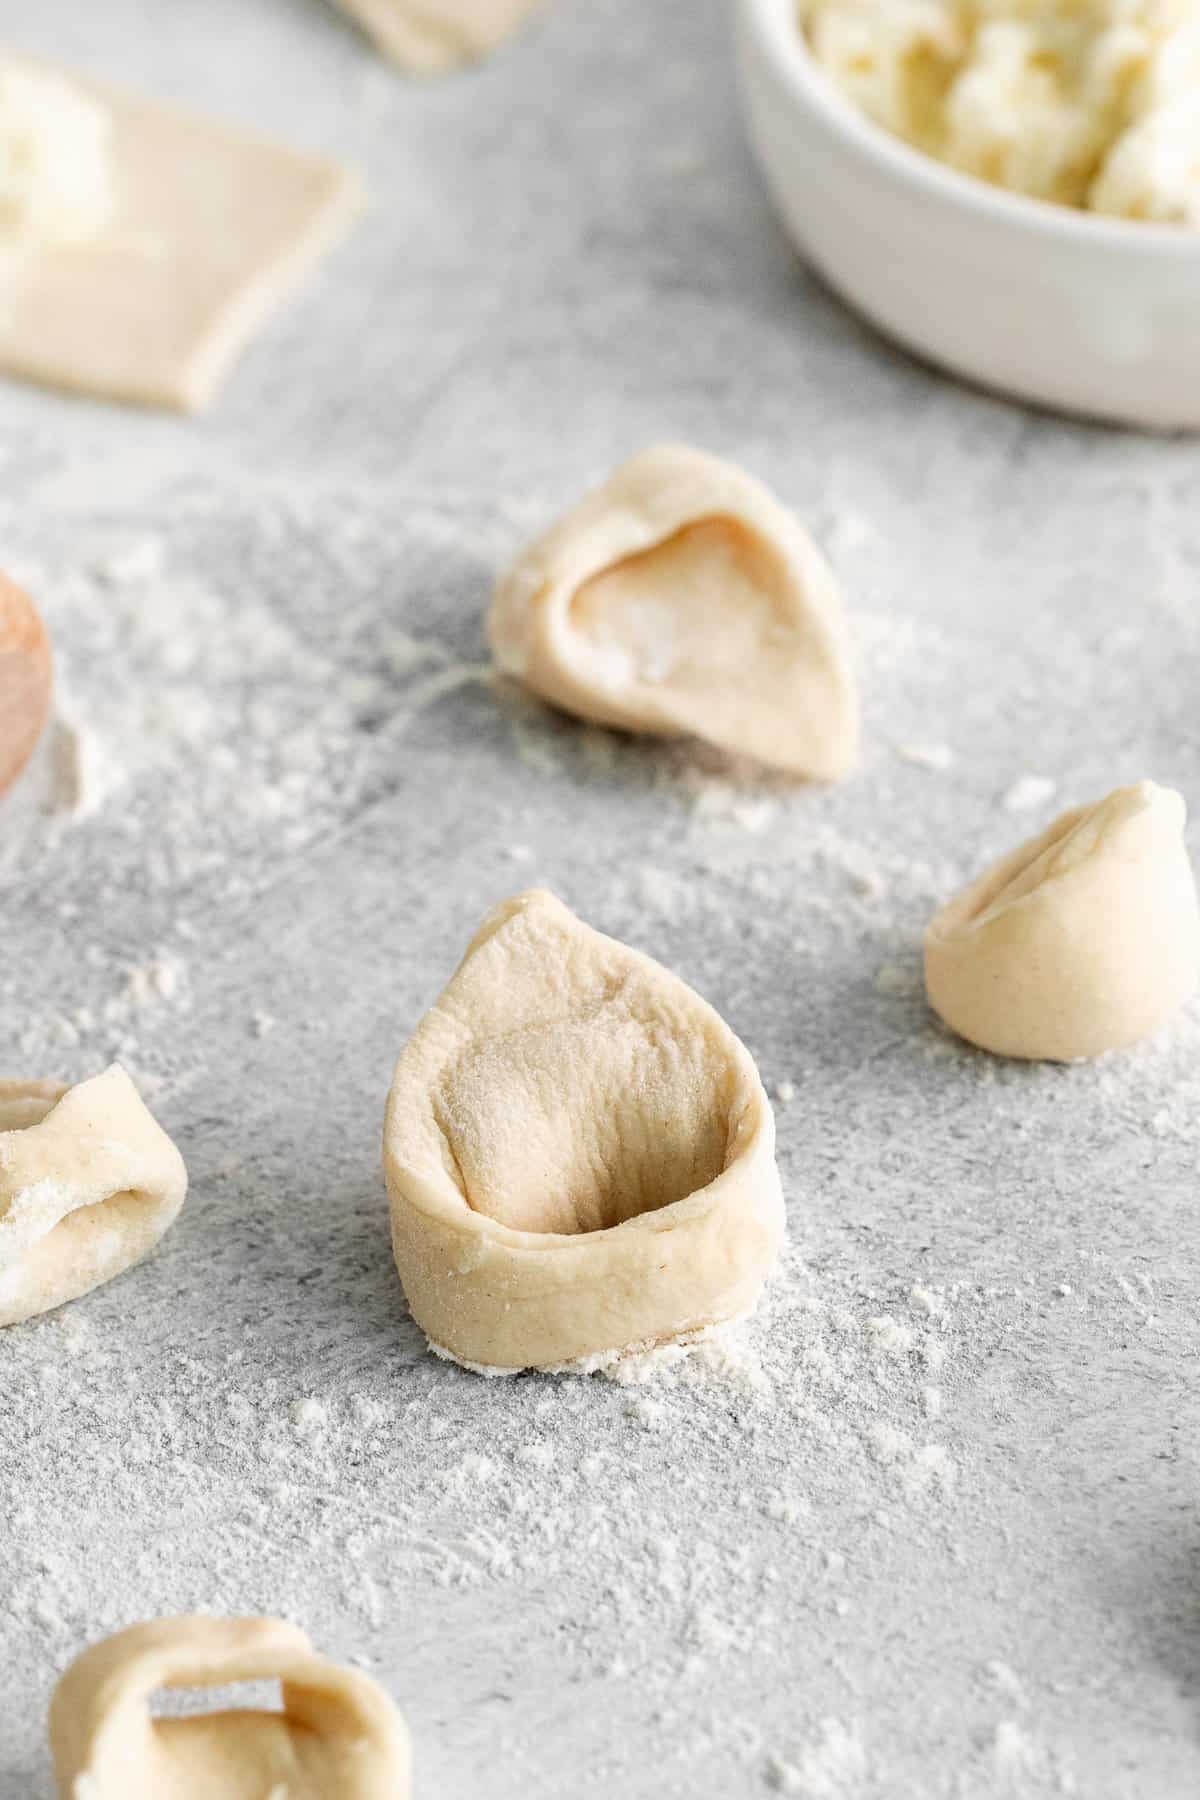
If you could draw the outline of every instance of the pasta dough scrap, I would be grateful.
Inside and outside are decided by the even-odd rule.
[[[66,1670],[55,1691],[50,1710],[50,1739],[61,1800],[254,1800],[409,1800],[410,1752],[406,1727],[389,1698],[366,1676],[318,1657],[302,1630],[273,1619],[182,1616],[136,1625],[90,1647]],[[156,1688],[213,1685],[278,1678],[282,1685],[282,1711],[232,1710],[174,1718],[153,1717],[149,1704]]]
[[[553,704],[600,724],[669,736],[692,735],[803,777],[834,780],[848,773],[857,748],[858,710],[840,598],[831,570],[805,531],[762,485],[728,463],[685,447],[661,446],[636,455],[525,553],[498,587],[488,621],[491,643],[499,665]]]
[[[37,610],[22,590],[0,573],[0,797],[10,787],[25,766],[44,729],[50,705],[52,685],[52,659],[46,632]]]
[[[0,370],[27,379],[112,400],[193,411],[209,403],[239,350],[356,212],[361,195],[356,177],[333,163],[300,155],[221,124],[72,78],[6,56],[0,64],[0,146],[5,138],[5,96],[16,82],[25,92],[68,91],[85,118],[102,121],[86,140],[82,187],[89,204],[72,197],[56,164],[52,189],[27,184],[20,209],[21,231],[0,232]],[[47,125],[35,131],[21,114],[30,143],[43,146],[41,166],[53,162],[43,145],[49,129],[61,124],[65,102]],[[53,221],[65,215],[83,221],[72,235],[56,228]]]
[[[1185,806],[1180,794],[1147,781],[1117,789],[1100,802],[1066,811],[1043,832],[995,863],[934,916],[925,938],[926,989],[932,1007],[954,1031],[987,1050],[1014,1057],[1070,1061],[1122,1047],[1157,1030],[1200,983],[1200,906],[1184,840]]]
[[[396,1264],[413,1314],[436,1350],[489,1372],[560,1366],[683,1337],[752,1308],[781,1241],[784,1219],[771,1109],[748,1051],[707,1004],[662,966],[587,927],[550,893],[534,890],[503,902],[486,917],[449,985],[398,1059],[388,1103],[383,1146]]]
[[[527,18],[543,0],[339,0],[339,4],[365,29],[384,54],[411,73],[435,74],[489,54]]]
[[[104,1073],[70,1088],[55,1082],[0,1081],[0,1327],[21,1322],[71,1301],[118,1275],[148,1254],[176,1218],[186,1194],[187,1174],[179,1151],[150,1115],[126,1073],[115,1064]]]

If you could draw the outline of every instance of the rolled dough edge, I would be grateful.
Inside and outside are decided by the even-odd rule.
[[[282,308],[329,249],[346,234],[366,204],[366,186],[355,171],[330,164],[327,197],[306,228],[300,232],[290,246],[247,282],[215,319],[206,337],[181,371],[177,390],[164,389],[160,403],[193,414],[210,406],[235,360],[261,325],[277,310]],[[156,396],[151,392],[145,397],[155,404]]]

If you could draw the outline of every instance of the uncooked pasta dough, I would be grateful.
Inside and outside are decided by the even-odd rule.
[[[956,1032],[987,1050],[1014,1057],[1074,1060],[1121,1047],[1155,1031],[1195,991],[1200,975],[1200,919],[1195,882],[1183,838],[1185,808],[1180,794],[1148,782],[1117,789],[1104,800],[1063,813],[1044,832],[996,862],[935,916],[925,936],[926,989],[933,1008]]]
[[[0,797],[4,794],[25,766],[45,726],[51,698],[52,670],[50,647],[42,621],[29,598],[15,585],[0,573]]]
[[[660,965],[587,927],[546,891],[533,891],[503,902],[484,920],[452,981],[405,1048],[396,1069],[387,1108],[384,1151],[396,1261],[410,1308],[434,1347],[472,1365],[495,1371],[555,1366],[678,1338],[750,1309],[779,1247],[784,1219],[771,1110],[749,1053],[709,1005]]]
[[[424,74],[436,73],[462,63],[480,58],[496,48],[544,0],[339,0],[339,4],[363,26],[383,52],[408,71]]]
[[[805,531],[762,485],[732,465],[691,449],[666,445],[635,456],[525,553],[498,587],[488,623],[498,664],[549,701],[586,719],[636,732],[694,736],[798,775],[833,780],[846,774],[857,750],[857,706],[839,594],[827,564]]]
[[[70,1088],[54,1082],[0,1081],[0,1327],[15,1324],[83,1295],[135,1264],[156,1245],[179,1212],[187,1189],[186,1169],[176,1147],[153,1119],[126,1073],[115,1065],[103,1074]]]
[[[261,1800],[409,1800],[410,1759],[407,1729],[389,1698],[367,1676],[318,1657],[304,1633],[292,1625],[267,1618],[226,1619],[186,1615],[137,1625],[87,1649],[61,1678],[51,1703],[50,1734],[60,1800]],[[150,1698],[161,1687],[211,1687],[271,1679],[281,1682],[282,1710],[226,1710],[170,1718],[153,1716]]]
[[[6,56],[0,63],[0,371],[116,400],[192,410],[206,405],[241,346],[350,217],[358,204],[358,181],[337,165],[293,153],[237,130]]]

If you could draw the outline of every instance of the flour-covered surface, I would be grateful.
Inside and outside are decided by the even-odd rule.
[[[317,0],[163,0],[49,1],[3,20],[24,46],[365,163],[375,203],[354,237],[250,351],[213,416],[190,424],[4,387],[0,419],[4,561],[42,604],[60,653],[60,718],[33,772],[0,812],[2,1074],[73,1078],[120,1055],[187,1156],[193,1187],[183,1217],[150,1263],[54,1317],[0,1334],[0,1800],[49,1800],[42,1716],[55,1674],[85,1642],[137,1618],[183,1608],[284,1612],[385,1682],[414,1728],[420,1800],[718,1800],[775,1792],[825,1800],[985,1800],[1007,1795],[1183,1800],[1200,1786],[1199,1009],[1159,1042],[1081,1069],[1001,1065],[948,1039],[922,1006],[918,943],[925,918],[967,873],[1067,805],[1143,775],[1178,785],[1200,809],[1200,448],[1057,424],[953,387],[880,346],[794,265],[741,147],[720,7],[686,0],[563,0],[488,68],[433,86],[405,85]],[[717,1005],[754,1050],[777,1106],[792,1248],[757,1317],[728,1336],[596,1377],[485,1381],[430,1358],[406,1314],[391,1264],[377,1142],[392,1058],[497,897],[544,880],[591,922],[662,958]],[[704,755],[577,727],[489,678],[480,619],[492,578],[516,548],[623,455],[670,435],[742,460],[810,520],[840,570],[854,616],[869,735],[860,774],[841,789],[798,789]]]

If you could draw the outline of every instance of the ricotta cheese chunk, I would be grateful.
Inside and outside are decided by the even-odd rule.
[[[816,58],[849,98],[880,125],[955,168],[1001,187],[1042,200],[1133,219],[1200,226],[1200,0],[799,0],[801,23]]]
[[[53,72],[0,59],[0,244],[74,245],[96,240],[108,230],[115,210],[111,112],[96,99]]]

